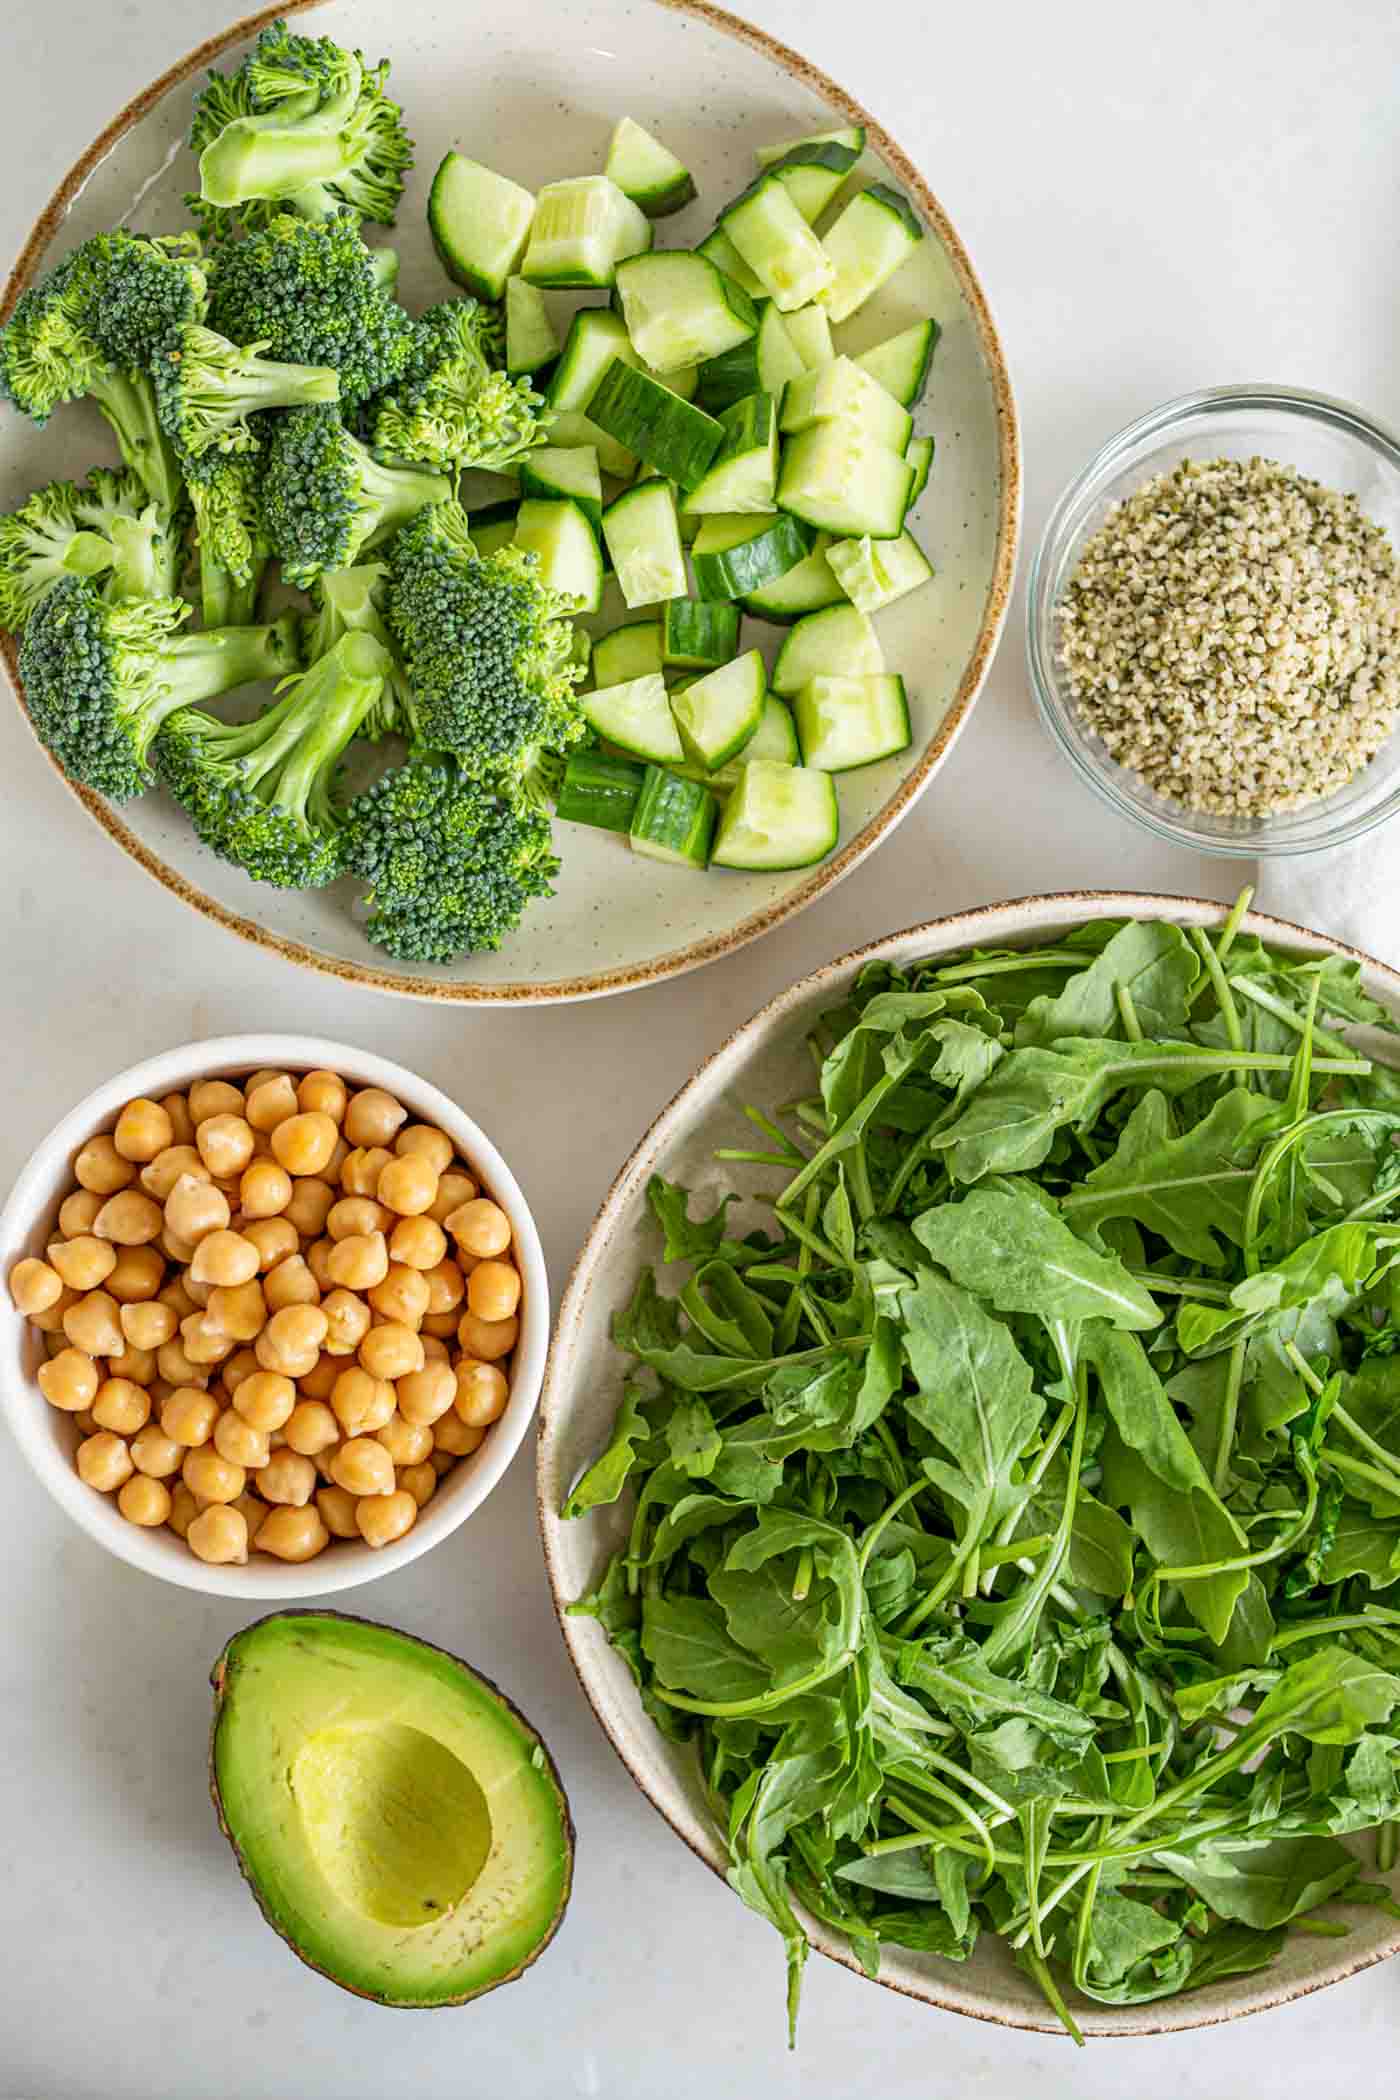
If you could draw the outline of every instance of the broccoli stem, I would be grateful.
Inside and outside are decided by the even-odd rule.
[[[149,512],[141,518],[114,517],[110,523],[112,584],[111,596],[118,598],[156,599],[178,595],[181,546],[181,535],[170,526],[164,526]],[[235,620],[227,624],[245,624]]]
[[[245,684],[281,679],[296,671],[299,661],[298,619],[290,611],[271,624],[251,627],[231,626],[171,637],[158,651],[155,683],[160,687],[151,733],[167,715],[179,708],[197,706]]]
[[[242,627],[254,623],[265,562],[257,563],[246,582],[238,581],[230,569],[205,547],[200,548],[201,616],[206,630],[225,626]]]
[[[139,477],[151,498],[167,513],[173,514],[183,502],[183,482],[175,455],[159,419],[153,386],[145,374],[111,369],[96,376],[88,391],[114,432],[123,460]]]
[[[329,782],[333,768],[379,700],[389,665],[388,653],[367,634],[347,634],[330,654],[322,657],[290,684],[282,699],[254,721],[219,739],[220,759],[246,761],[243,780],[250,790],[275,775],[274,791],[265,799],[295,815],[313,809],[322,821],[330,817]]]
[[[451,481],[442,475],[413,467],[384,465],[367,452],[360,477],[359,503],[362,514],[372,513],[375,521],[360,545],[360,552],[392,534],[426,507],[446,502],[453,494]]]
[[[300,193],[343,176],[353,163],[340,128],[322,128],[320,115],[301,125],[264,126],[255,118],[242,118],[227,126],[203,153],[199,162],[203,200],[216,206],[231,207],[253,199],[285,199],[301,210]],[[328,216],[334,200],[326,199],[327,210],[313,215]]]

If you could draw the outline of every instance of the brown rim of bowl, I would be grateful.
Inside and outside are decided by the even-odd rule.
[[[703,1075],[789,1005],[909,936],[936,938],[956,928],[967,937],[949,945],[974,945],[982,924],[1023,907],[1065,907],[1066,915],[1166,918],[1180,913],[1185,922],[1205,925],[1223,920],[1230,907],[1209,899],[1163,893],[1071,891],[1031,894],[921,922],[861,944],[790,984],[732,1030],[658,1111],[614,1177],[579,1250],[560,1298],[536,1412],[536,1512],[552,1603],[571,1667],[602,1731],[647,1802],[701,1863],[722,1879],[724,1869],[676,1821],[648,1787],[622,1740],[600,1710],[577,1656],[553,1547],[554,1508],[545,1506],[543,1449],[563,1406],[565,1336],[576,1329],[590,1269],[610,1244],[616,1227],[610,1215],[637,1168]],[[1083,2033],[1096,2039],[1141,2038],[1218,2025],[1281,2006],[1358,1974],[1400,1952],[1399,1925],[1383,1944],[1351,1959],[1341,1957],[1324,1972],[1287,1987],[1264,1987],[1238,2006],[1224,2010],[1206,2007],[1196,2017],[1167,2021],[1150,2013],[1125,2025],[1101,2026],[1095,2013],[1077,2014]],[[1287,942],[1296,940],[1356,959],[1387,981],[1400,1011],[1400,970],[1360,949],[1295,922],[1252,910],[1243,916],[1240,929]],[[1002,2027],[1068,2038],[1055,2017],[1023,2017],[959,2002],[932,1989],[915,1989],[882,1975],[874,1980],[900,1995],[941,2010]],[[850,1951],[826,1935],[817,1920],[807,1920],[812,1948],[860,1977],[866,1974]]]
[[[953,700],[918,763],[885,805],[843,849],[818,867],[783,900],[748,915],[729,931],[687,944],[647,962],[544,983],[441,982],[335,959],[232,911],[180,875],[136,836],[106,799],[70,779],[41,743],[50,764],[103,830],[154,880],[203,916],[265,951],[333,978],[409,998],[488,1004],[560,1003],[629,990],[685,973],[751,942],[790,918],[850,873],[895,826],[927,786],[964,726],[986,675],[1009,607],[1020,519],[1021,470],[1016,408],[1006,361],[984,292],[958,234],[914,163],[860,103],[791,47],[707,0],[651,0],[651,4],[698,19],[753,48],[822,98],[848,122],[865,126],[868,142],[911,192],[944,246],[975,321],[995,401],[999,446],[1000,492],[996,559],[981,626]],[[131,100],[69,169],[36,221],[0,294],[0,324],[37,272],[72,202],[95,168],[169,91],[278,18],[311,10],[326,0],[286,0],[243,18],[194,49]],[[17,701],[28,719],[12,636],[0,640],[0,655]]]

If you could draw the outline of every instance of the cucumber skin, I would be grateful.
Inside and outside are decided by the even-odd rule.
[[[672,865],[689,866],[702,870],[707,867],[718,819],[718,804],[704,787],[654,764],[647,766],[629,834],[632,850]],[[678,840],[674,846],[657,841],[656,831],[670,831]]]
[[[493,305],[503,299],[507,280],[516,270],[529,239],[528,222],[513,258],[498,277],[488,276],[460,258],[442,237],[439,230],[441,211],[440,191],[445,187],[445,180],[452,163],[469,158],[454,151],[446,153],[435,172],[426,209],[426,218],[433,245],[447,275],[475,296]],[[510,178],[497,178],[506,183]]]
[[[662,660],[666,666],[702,670],[721,668],[736,652],[740,621],[739,606],[728,601],[703,601],[676,599],[666,602],[662,622]]]
[[[584,410],[589,419],[663,475],[688,491],[704,477],[725,435],[720,424],[643,372],[616,360],[604,369]],[[659,414],[662,420],[659,433],[653,419]]]
[[[628,834],[646,772],[645,764],[596,751],[570,753],[555,810],[558,820]]]
[[[730,548],[697,555],[692,547],[692,564],[697,596],[705,600],[739,600],[786,574],[810,553],[816,534],[800,519],[780,515],[771,526]]]
[[[817,850],[800,859],[734,862],[723,858],[728,830],[737,828],[743,816],[743,795],[749,784],[745,777],[748,769],[741,767],[740,778],[730,795],[712,850],[712,865],[726,867],[742,873],[776,873],[814,865],[827,857],[839,841],[839,810],[833,776],[824,773],[818,776],[826,785],[826,797],[830,820],[828,835]],[[788,769],[805,773],[810,769],[800,768]]]

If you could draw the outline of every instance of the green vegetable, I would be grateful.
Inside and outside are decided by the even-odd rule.
[[[1355,979],[1239,935],[1240,910],[1214,939],[1155,922],[1091,923],[1050,947],[870,965],[810,1036],[818,1078],[806,1097],[748,1110],[763,1135],[718,1156],[751,1165],[769,1222],[737,1224],[734,1191],[698,1220],[685,1189],[655,1180],[649,1193],[680,1288],[644,1272],[613,1333],[634,1364],[610,1444],[572,1489],[566,1515],[621,1501],[631,1510],[626,1543],[581,1602],[628,1658],[648,1713],[692,1747],[742,1895],[783,1937],[793,2013],[806,1947],[801,1905],[875,1971],[885,1943],[966,1959],[980,1930],[1001,1936],[1075,2035],[1077,2001],[1138,2005],[1267,1965],[1321,1903],[1366,1899],[1345,1835],[1400,1826],[1400,1613],[1375,1600],[1400,1578],[1400,1157],[1395,1080],[1319,1016],[1397,1029]]]
[[[17,635],[52,586],[67,575],[103,579],[103,594],[110,600],[172,596],[177,591],[182,551],[179,527],[162,513],[130,470],[95,469],[83,487],[61,480],[34,492],[18,510],[0,518],[0,622]]]
[[[372,426],[375,448],[392,458],[421,463],[446,473],[468,467],[506,472],[546,439],[552,416],[526,376],[511,378],[502,368],[505,352],[503,321],[498,311],[465,297],[430,308],[415,325],[410,357],[403,378],[375,407]]]
[[[258,439],[248,419],[258,411],[295,408],[339,401],[339,374],[332,369],[286,364],[260,357],[254,348],[239,346],[202,324],[190,322],[166,337],[152,363],[160,421],[182,459],[196,460],[211,450],[227,454],[257,450]]]
[[[422,469],[383,464],[343,426],[334,407],[304,407],[277,417],[268,445],[261,500],[268,534],[288,581],[308,588],[323,571],[353,565],[364,551],[387,538],[425,506],[441,503],[451,495],[448,479]]]
[[[200,578],[202,616],[205,626],[244,624],[254,618],[261,582],[272,553],[263,519],[259,462],[254,454],[212,451],[196,463],[186,462],[186,488],[192,505]]]

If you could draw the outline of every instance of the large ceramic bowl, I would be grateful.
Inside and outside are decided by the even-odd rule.
[[[665,1739],[642,1710],[631,1675],[593,1618],[565,1616],[564,1606],[593,1587],[607,1558],[625,1538],[626,1504],[565,1523],[557,1512],[579,1470],[607,1440],[625,1361],[608,1338],[612,1313],[629,1298],[641,1265],[660,1258],[661,1243],[644,1194],[654,1172],[700,1190],[699,1213],[708,1209],[703,1192],[771,1183],[771,1174],[714,1162],[714,1148],[752,1140],[742,1104],[785,1099],[810,1089],[811,1065],[804,1038],[817,1015],[839,1002],[860,968],[874,959],[900,964],[969,947],[1036,946],[1100,917],[1145,916],[1210,927],[1221,923],[1223,907],[1200,900],[1136,894],[1077,893],[1029,898],[913,927],[840,958],[775,998],[716,1051],[662,1113],[619,1174],[583,1247],[563,1299],[541,1401],[538,1460],[539,1511],[550,1581],[571,1660],[602,1726],[642,1791],[701,1861],[722,1874],[724,1848],[707,1809],[691,1753]],[[1207,2025],[1271,2007],[1344,1978],[1400,1950],[1400,1927],[1381,1910],[1350,1911],[1344,1940],[1294,1933],[1269,1971],[1155,2004],[1117,2009],[1075,2000],[1076,2016],[1086,2035],[1148,2035]],[[965,1966],[891,1947],[885,1952],[880,1982],[928,2004],[996,2023],[1056,2034],[1064,2030],[996,1937],[985,1933]],[[1245,928],[1302,953],[1356,953],[1321,935],[1260,914],[1250,914]],[[1362,955],[1367,990],[1400,1013],[1400,973]],[[809,1917],[805,1921],[814,1947],[860,1974],[848,1949]],[[738,1230],[766,1215],[755,1209],[752,1220],[731,1212]]]
[[[960,240],[920,171],[854,99],[788,48],[702,0],[520,0],[504,10],[463,9],[455,0],[293,1],[241,22],[177,63],[113,121],[65,177],[27,242],[0,302],[2,316],[22,288],[78,240],[118,223],[149,231],[186,223],[181,200],[196,178],[185,140],[193,91],[207,65],[236,65],[250,36],[277,14],[392,62],[392,90],[403,105],[418,157],[393,239],[402,257],[400,296],[416,311],[450,290],[429,245],[423,213],[430,177],[444,151],[454,146],[528,184],[600,169],[612,121],[626,112],[657,131],[696,173],[700,200],[663,225],[664,246],[702,239],[719,207],[753,177],[755,146],[845,122],[867,126],[867,168],[910,196],[929,230],[915,257],[851,324],[848,346],[859,350],[929,312],[943,325],[921,427],[936,438],[935,469],[912,522],[938,571],[934,582],[879,617],[888,659],[907,679],[915,737],[906,753],[844,778],[839,849],[818,867],[773,876],[683,871],[632,856],[614,835],[559,826],[564,869],[554,898],[537,904],[502,952],[439,969],[396,964],[370,945],[350,914],[351,889],[299,894],[259,886],[202,850],[177,808],[156,793],[119,810],[78,789],[79,800],[121,848],[183,901],[242,936],[299,963],[388,991],[442,999],[545,1001],[593,996],[653,981],[708,961],[780,923],[856,866],[914,803],[950,750],[983,679],[1007,608],[1019,515],[1019,466],[1014,408],[1004,360],[982,292]],[[42,433],[11,414],[0,432],[0,509],[56,474],[82,473],[112,450],[95,409],[62,408]],[[774,643],[781,630],[751,624],[750,636]]]

